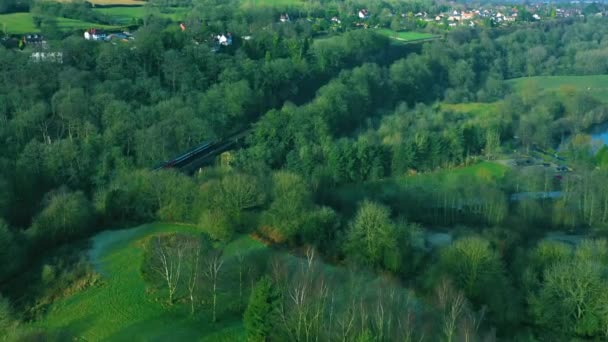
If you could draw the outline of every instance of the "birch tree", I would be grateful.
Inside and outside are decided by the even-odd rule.
[[[166,236],[156,236],[153,241],[152,248],[153,259],[151,267],[163,280],[166,286],[167,294],[167,301],[169,305],[173,305],[174,297],[178,289],[182,274],[182,270],[186,248],[186,242],[182,236],[176,235],[170,235]]]
[[[203,273],[210,283],[212,291],[212,321],[213,323],[217,322],[217,297],[218,283],[220,272],[224,263],[222,256],[222,251],[216,251],[209,256],[206,261],[203,271]]]

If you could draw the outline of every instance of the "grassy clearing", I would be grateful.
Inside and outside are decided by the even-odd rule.
[[[473,176],[476,178],[485,180],[491,182],[496,182],[502,179],[505,175],[509,168],[501,164],[485,161],[469,166],[443,170],[436,172],[423,174],[412,176],[406,176],[400,179],[400,181],[406,183],[432,181],[455,179],[465,176]]]
[[[441,103],[441,110],[452,111],[458,113],[466,114],[477,117],[486,117],[495,115],[498,111],[499,106],[501,102],[486,103],[474,102],[469,103],[463,103],[453,104]]]
[[[602,102],[608,102],[608,75],[589,75],[585,76],[549,76],[529,77],[513,79],[508,81],[516,90],[521,91],[526,86],[531,85],[537,87],[543,91],[555,92],[563,96],[566,96],[574,91],[585,92],[591,95]]]
[[[473,165],[448,169],[444,169],[434,172],[422,173],[414,175],[399,176],[355,185],[347,185],[340,188],[331,195],[331,200],[332,204],[340,207],[347,213],[354,214],[358,202],[366,199],[370,199],[382,202],[390,199],[394,199],[413,191],[412,195],[420,195],[419,191],[414,189],[435,188],[437,184],[448,183],[458,184],[469,177],[491,184],[496,184],[507,176],[509,169],[507,166],[498,163],[486,161],[482,161]],[[396,212],[407,211],[406,208],[391,200],[385,203],[395,207]]]
[[[171,12],[165,13],[158,11],[157,9],[140,6],[141,7],[117,7],[95,8],[94,11],[104,14],[111,18],[115,23],[124,25],[131,23],[132,19],[140,19],[145,17],[148,15],[153,15],[157,17],[166,18],[176,21],[183,20],[190,10],[187,8],[183,8],[171,9]]]
[[[10,14],[4,14],[0,15],[0,26],[7,34],[16,34],[39,33],[40,29],[35,26],[32,15],[31,13],[12,13]],[[73,19],[63,18],[56,18],[59,29],[66,31],[91,28],[92,27],[108,29],[113,29],[117,28],[116,26],[102,25]]]
[[[89,255],[95,267],[102,275],[104,283],[100,287],[91,288],[53,304],[44,318],[33,325],[49,331],[64,329],[84,340],[128,340],[137,335],[137,340],[196,340],[215,341],[242,340],[243,330],[240,319],[225,319],[214,325],[210,324],[208,317],[189,318],[182,312],[183,308],[167,309],[146,294],[146,284],[139,269],[144,257],[143,246],[147,238],[159,233],[181,232],[194,234],[198,232],[194,227],[168,224],[153,224],[125,230],[103,232],[94,237]],[[226,258],[245,248],[249,252],[265,248],[264,245],[246,236],[241,236],[226,247]]]
[[[147,1],[137,0],[86,0],[89,2],[95,5],[102,5],[106,6],[113,5],[127,5],[131,6],[136,5],[142,5],[146,4]]]
[[[290,6],[298,6],[305,5],[305,1],[301,0],[242,0],[241,2],[243,7],[268,7],[283,6],[281,7]]]
[[[407,31],[401,31],[397,32],[386,28],[376,30],[378,33],[399,41],[406,42],[421,40],[434,38],[439,37],[428,33],[415,32]]]

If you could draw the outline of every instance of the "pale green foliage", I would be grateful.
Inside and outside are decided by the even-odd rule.
[[[477,237],[468,237],[459,240],[445,250],[441,255],[440,262],[445,270],[450,274],[457,285],[465,290],[468,296],[474,295],[481,289],[489,284],[493,279],[501,274],[501,262],[499,256],[491,247],[487,240]]]
[[[347,240],[345,246],[345,250],[348,256],[358,263],[375,267],[382,266],[395,270],[399,268],[400,260],[400,252],[397,245],[398,239],[398,233],[395,224],[391,221],[389,209],[379,204],[367,201],[364,201],[360,207],[347,235]]]
[[[225,241],[229,241],[232,237],[234,233],[234,225],[233,220],[228,213],[219,209],[204,210],[200,217],[199,224],[203,230],[208,233],[211,238],[215,240]]]
[[[281,171],[273,174],[273,183],[272,196],[273,200],[268,211],[264,214],[263,221],[267,230],[265,233],[272,239],[279,242],[289,240],[299,233],[307,221],[306,213],[311,209],[313,205],[310,191],[305,182],[300,176],[287,172]]]
[[[91,230],[94,211],[91,204],[82,192],[76,192],[72,193],[63,191],[53,195],[44,209],[36,218],[33,224],[34,234],[42,239],[58,242],[66,241],[74,237],[80,236]]]
[[[543,327],[563,334],[585,336],[596,336],[601,335],[608,336],[608,284],[605,273],[607,262],[606,240],[597,240],[593,241],[584,241],[573,253],[569,253],[567,259],[563,255],[563,250],[559,254],[560,262],[547,263],[538,292],[531,294],[529,298],[531,311],[537,323]]]

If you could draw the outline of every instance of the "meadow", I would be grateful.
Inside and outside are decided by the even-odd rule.
[[[109,17],[113,23],[122,25],[129,24],[134,19],[141,19],[145,17],[149,14],[151,14],[157,17],[166,18],[176,21],[183,20],[190,10],[187,8],[180,8],[170,9],[170,12],[161,12],[152,8],[149,8],[142,6],[137,7],[112,7],[94,8],[93,10]]]
[[[12,13],[10,14],[4,14],[0,15],[0,26],[5,34],[18,34],[37,33],[41,30],[34,25],[33,17],[31,13]],[[58,27],[59,29],[67,31],[81,29],[87,29],[92,27],[108,29],[113,29],[118,28],[117,26],[97,24],[73,19],[63,18],[56,18]]]
[[[507,175],[510,168],[496,162],[482,161],[471,165],[459,167],[442,169],[438,171],[397,176],[355,185],[351,184],[343,186],[329,196],[331,204],[353,215],[359,202],[369,199],[381,202],[387,200],[396,212],[402,213],[407,212],[408,208],[399,202],[402,197],[423,196],[421,189],[436,189],[438,184],[459,184],[464,179],[475,179],[488,184],[497,184],[503,181]]]
[[[442,110],[451,111],[457,113],[467,114],[472,116],[484,118],[497,113],[499,108],[500,102],[483,103],[481,102],[471,102],[467,103],[458,103],[454,104],[442,103],[441,108]]]
[[[602,102],[608,102],[608,75],[587,75],[583,76],[549,76],[527,77],[514,79],[507,81],[510,84],[518,91],[527,86],[537,87],[543,91],[554,92],[562,96],[567,96],[574,90],[587,93]]]
[[[43,328],[47,331],[66,331],[82,340],[125,340],[137,335],[139,340],[187,340],[230,341],[242,339],[243,329],[240,317],[223,317],[218,324],[211,324],[208,316],[203,309],[200,315],[193,318],[189,317],[184,308],[177,305],[168,309],[147,294],[147,285],[141,273],[141,265],[144,259],[144,245],[147,239],[156,234],[177,232],[189,234],[201,233],[193,226],[169,224],[152,224],[129,229],[103,232],[93,237],[89,257],[97,272],[101,274],[103,281],[102,285],[90,288],[54,303],[43,319],[35,323],[35,327]],[[244,234],[226,246],[224,256],[228,260],[238,252],[245,253],[266,248],[263,244]],[[224,297],[224,303],[234,299]],[[235,284],[225,285],[231,289]]]
[[[242,0],[241,2],[243,7],[251,7],[262,6],[266,7],[281,6],[285,7],[286,6],[297,6],[306,4],[306,1],[300,0]]]
[[[404,42],[408,42],[429,39],[438,38],[438,36],[428,33],[415,32],[407,31],[400,31],[398,32],[385,28],[375,30],[380,34],[384,35],[396,40]]]
[[[146,1],[138,0],[86,0],[89,2],[93,4],[94,5],[113,6],[120,5],[124,6],[126,5],[131,6],[138,5],[142,5],[146,4]]]

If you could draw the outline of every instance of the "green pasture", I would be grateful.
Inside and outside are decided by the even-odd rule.
[[[243,329],[240,317],[223,318],[216,324],[211,323],[207,311],[202,310],[199,316],[191,318],[184,312],[185,308],[182,304],[167,309],[146,292],[146,284],[141,273],[141,266],[144,256],[144,246],[146,239],[156,234],[176,232],[195,234],[199,232],[195,227],[171,224],[151,224],[125,230],[103,232],[92,238],[92,245],[89,256],[95,268],[102,276],[102,285],[87,289],[53,304],[46,315],[33,325],[48,331],[66,330],[80,339],[89,341],[112,340],[129,340],[134,338],[138,341],[161,340],[188,341],[232,341],[242,339]],[[227,261],[238,251],[252,252],[266,247],[247,236],[241,236],[225,247]],[[223,298],[225,303],[234,298]]]
[[[299,0],[241,0],[242,6],[245,7],[267,7],[282,6],[280,7],[305,5],[307,1]]]
[[[444,169],[434,172],[421,173],[409,175],[397,176],[376,181],[372,181],[361,184],[350,184],[341,187],[331,195],[332,201],[335,205],[341,206],[344,211],[354,213],[357,203],[367,199],[382,201],[387,198],[395,198],[419,187],[424,188],[433,188],[436,184],[440,184],[445,182],[452,183],[458,183],[469,177],[484,181],[490,184],[496,184],[507,176],[509,169],[508,167],[494,162],[483,161],[472,165],[448,169]]]
[[[94,8],[93,10],[109,17],[113,23],[124,25],[131,23],[133,19],[142,19],[149,15],[152,15],[156,17],[166,18],[175,21],[183,20],[189,12],[189,8],[180,8],[170,9],[166,12],[162,12],[157,9],[143,6],[137,7],[114,7]]]
[[[38,33],[42,31],[34,25],[33,17],[31,13],[11,13],[9,14],[4,14],[0,15],[0,27],[6,34],[17,34]],[[102,25],[73,19],[63,18],[55,18],[59,29],[66,31],[91,28],[92,27],[108,29],[118,28],[116,26]]]
[[[477,117],[486,117],[491,115],[495,115],[498,111],[500,102],[485,103],[477,102],[472,102],[468,103],[459,103],[455,104],[441,103],[441,110],[451,111],[457,113],[468,114]]]
[[[573,91],[588,93],[600,101],[604,102],[608,102],[608,75],[586,75],[584,76],[549,76],[527,77],[514,79],[506,81],[513,86],[515,90],[523,90],[527,87],[536,87],[543,91],[555,92],[562,96],[567,96],[572,95]]]
[[[406,31],[400,31],[398,32],[385,28],[381,29],[378,29],[375,31],[388,37],[399,41],[406,42],[421,40],[434,38],[439,37],[432,34],[426,33]]]

